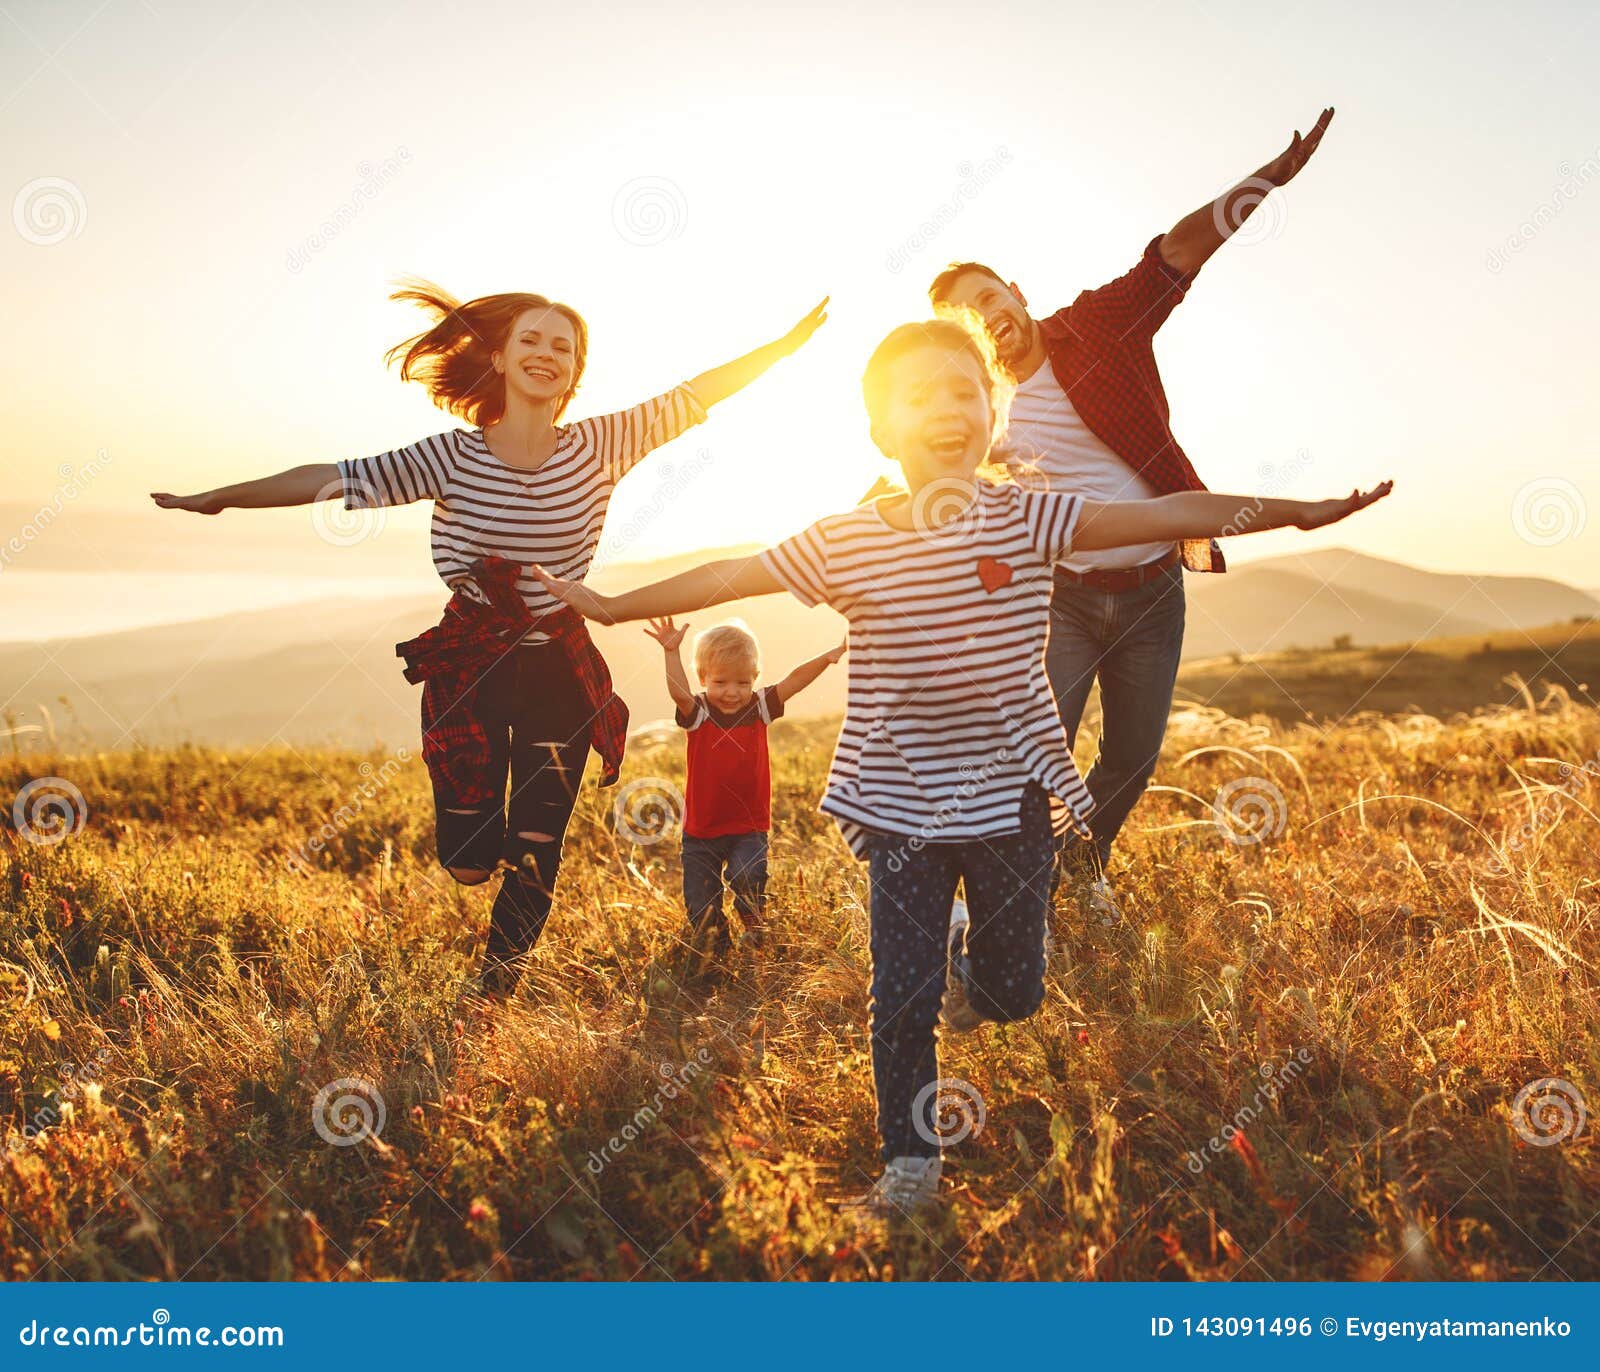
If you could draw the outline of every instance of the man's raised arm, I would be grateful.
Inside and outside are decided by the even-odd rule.
[[[1258,207],[1272,190],[1286,185],[1297,174],[1317,148],[1333,116],[1333,107],[1325,108],[1310,131],[1303,139],[1297,129],[1287,149],[1216,199],[1184,217],[1161,240],[1159,250],[1164,261],[1186,275],[1197,271]]]

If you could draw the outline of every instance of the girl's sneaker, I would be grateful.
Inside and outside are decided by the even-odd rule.
[[[891,1159],[883,1174],[868,1192],[842,1202],[841,1209],[887,1218],[924,1212],[937,1206],[942,1163],[941,1157],[923,1158],[904,1156]]]
[[[1090,913],[1098,918],[1102,926],[1113,927],[1124,922],[1124,915],[1116,900],[1114,891],[1107,879],[1101,877],[1093,880],[1089,885],[1087,893],[1087,903]]]
[[[984,1022],[984,1017],[971,1005],[968,997],[966,975],[967,959],[964,949],[966,933],[970,925],[970,917],[965,900],[957,899],[953,904],[947,943],[947,978],[941,1006],[941,1020],[952,1032],[969,1032]]]

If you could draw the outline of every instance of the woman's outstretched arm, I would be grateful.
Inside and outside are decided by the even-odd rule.
[[[1365,492],[1354,490],[1348,496],[1332,500],[1306,501],[1197,491],[1176,493],[1145,500],[1101,503],[1085,501],[1070,543],[1075,551],[1097,550],[1158,541],[1231,536],[1291,526],[1306,530],[1337,522],[1387,496],[1394,486],[1391,479]]]
[[[785,335],[732,361],[699,374],[690,383],[701,403],[708,408],[736,393],[758,378],[776,362],[798,350],[826,319],[827,296]]]
[[[293,468],[273,475],[188,496],[181,496],[168,493],[151,493],[151,498],[160,508],[185,510],[212,516],[225,508],[265,508],[291,506],[313,503],[320,499],[339,496],[342,492],[339,469],[335,463],[315,463]]]
[[[536,564],[531,568],[550,594],[588,618],[606,624],[687,613],[731,600],[778,592],[786,589],[756,555],[707,563],[664,580],[613,596],[601,595],[582,583],[553,577]]]

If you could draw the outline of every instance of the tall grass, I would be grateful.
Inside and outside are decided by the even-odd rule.
[[[198,751],[15,754],[3,764],[4,800],[42,776],[71,780],[86,801],[82,827],[54,845],[6,830],[0,847],[0,1115],[13,1140],[0,1165],[0,1269],[9,1279],[1038,1278],[1593,1278],[1600,1275],[1600,1169],[1592,1122],[1576,1137],[1550,1105],[1513,1110],[1523,1086],[1554,1077],[1599,1109],[1600,863],[1600,718],[1559,694],[1471,717],[1361,717],[1325,731],[1192,711],[1176,719],[1155,788],[1134,814],[1114,873],[1132,928],[1105,927],[1062,894],[1044,1008],[1029,1021],[947,1041],[942,1071],[981,1097],[984,1126],[948,1151],[943,1211],[895,1225],[842,1222],[833,1204],[877,1173],[867,1018],[865,877],[816,808],[833,729],[784,723],[774,730],[773,934],[760,951],[736,950],[720,983],[685,981],[674,845],[619,841],[606,793],[587,787],[570,831],[556,912],[516,1001],[490,1014],[464,988],[487,917],[487,890],[455,887],[435,866],[426,775],[381,754]],[[623,778],[682,779],[680,744],[633,750]]]

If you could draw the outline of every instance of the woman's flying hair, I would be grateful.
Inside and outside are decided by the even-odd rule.
[[[573,384],[557,403],[554,417],[558,422],[580,383],[586,362],[587,326],[575,309],[534,293],[514,292],[484,296],[463,303],[433,283],[415,278],[403,280],[390,299],[417,304],[437,319],[431,328],[391,348],[384,358],[389,363],[399,360],[402,380],[421,382],[438,406],[478,427],[488,427],[503,417],[505,406],[505,380],[494,368],[492,354],[506,347],[514,322],[529,309],[557,311],[571,323],[574,336]]]

